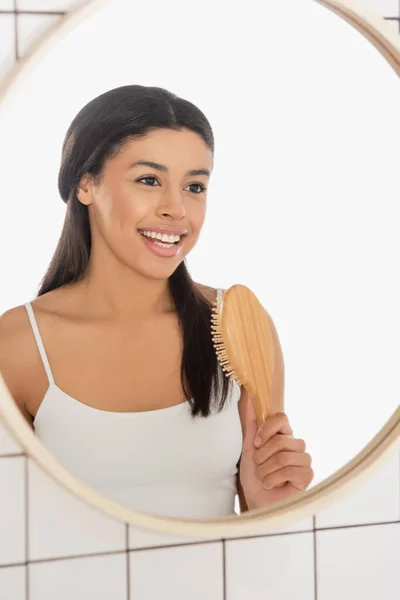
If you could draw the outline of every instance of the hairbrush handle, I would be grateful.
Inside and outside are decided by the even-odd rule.
[[[263,402],[255,395],[252,399],[256,414],[257,420],[257,427],[260,428],[265,422],[270,415],[268,411],[269,400],[267,404]],[[274,488],[279,488],[284,486],[287,483],[285,482],[275,485]]]
[[[273,371],[274,367],[274,338],[269,316],[253,292],[245,286],[238,284],[226,290],[219,288],[217,292],[217,296],[212,308],[211,321],[211,330],[213,343],[216,351],[217,357],[226,376],[236,381],[239,385],[243,385],[252,399],[259,429],[272,414],[270,397]],[[281,487],[284,483],[274,487]]]
[[[257,422],[257,427],[259,428],[263,425],[270,415],[269,408],[268,404],[262,401],[255,395],[251,396],[256,414]]]

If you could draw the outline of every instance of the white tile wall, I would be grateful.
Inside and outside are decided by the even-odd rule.
[[[239,539],[257,538],[260,536],[273,536],[281,534],[289,533],[306,532],[311,532],[314,530],[313,517],[309,517],[298,521],[290,524],[290,525],[282,527],[273,527],[269,526],[260,528],[259,533],[249,536],[236,537],[232,539]],[[231,539],[228,535],[227,540]]]
[[[386,20],[386,24],[387,23],[398,33],[400,33],[400,28],[399,21],[397,20]]]
[[[22,448],[11,435],[2,423],[0,421],[0,456],[7,454],[20,454],[24,452]]]
[[[204,539],[192,536],[190,537],[185,537],[177,535],[170,535],[170,534],[154,532],[133,526],[129,526],[129,549],[135,549],[167,546],[176,545],[181,545],[196,542],[204,541]]]
[[[83,3],[82,0],[17,0],[17,8],[20,10],[57,12],[62,11],[66,12],[78,6]]]
[[[23,56],[27,53],[37,39],[52,26],[62,18],[60,16],[48,15],[33,15],[19,15],[17,20],[18,34],[18,55]]]
[[[317,532],[317,561],[318,583],[318,600],[352,600],[356,599],[369,600],[398,600],[400,588],[400,523],[385,525],[376,525]]]
[[[303,519],[287,526],[275,529],[271,529],[267,528],[263,533],[268,534],[273,534],[293,532],[309,531],[313,531],[313,517],[308,517],[310,518]]]
[[[0,0],[0,10],[13,10],[14,6],[14,0]]]
[[[295,599],[314,600],[314,537],[313,533],[296,533],[298,534],[280,535],[255,539],[226,541],[226,559],[227,599],[232,600],[291,600]]]
[[[82,0],[17,0],[17,7],[19,10],[40,11],[67,11],[77,6],[82,3]],[[358,0],[360,4],[367,6],[375,11],[379,14],[385,16],[399,16],[399,5],[398,0]],[[13,9],[13,0],[0,0],[0,9]]]
[[[363,5],[373,10],[378,14],[382,16],[391,17],[396,17],[400,16],[400,4],[398,0],[358,0],[360,5]]]
[[[8,73],[14,64],[15,54],[14,16],[8,15],[0,14],[0,81]]]
[[[26,600],[26,567],[17,566],[15,567],[6,567],[0,568],[0,600]]]
[[[122,554],[71,559],[33,564],[29,565],[29,585],[30,593],[29,600],[127,600],[127,556]]]
[[[183,600],[223,600],[223,546],[221,541],[216,543],[177,547],[165,549],[150,550],[130,553],[130,577],[131,595],[130,600],[142,599]]]
[[[400,468],[398,455],[394,454],[385,461],[375,476],[368,480],[353,492],[348,494],[341,500],[316,516],[316,527],[320,528],[379,522],[395,521],[400,519],[400,483],[399,472]]]
[[[25,463],[26,459],[23,457],[3,458],[0,458],[0,564],[21,563],[25,561]]]
[[[153,533],[130,525],[128,540],[129,553],[125,552],[127,527],[91,509],[56,484],[29,459],[28,548],[29,552],[28,587],[30,600],[88,600],[167,599],[180,600],[290,600],[351,600],[361,598],[365,600],[394,600],[400,587],[398,564],[394,562],[400,553],[399,524],[353,526],[359,524],[400,520],[399,503],[400,472],[398,455],[386,463],[373,480],[315,518],[316,527],[331,528],[313,533],[313,518],[305,519],[291,526],[278,529],[266,528],[263,537],[190,544],[200,539]],[[25,561],[25,457],[1,457],[1,455],[20,454],[22,450],[0,424],[0,600],[25,600],[26,566],[3,566]],[[19,15],[20,51],[22,55],[38,35],[59,17],[52,15]],[[14,16],[2,14],[0,18],[0,79],[11,68],[14,58]],[[33,11],[63,11],[79,4],[81,0],[18,0],[18,9]],[[394,0],[359,0],[383,16],[390,17],[400,16],[400,1]],[[0,10],[13,9],[13,0],[0,0]]]
[[[191,536],[187,537],[180,536],[148,531],[134,526],[129,526],[129,549],[149,548],[182,545],[199,542],[205,542],[204,538]],[[280,533],[306,531],[313,531],[313,518],[309,517],[288,526],[274,529],[266,528],[264,531],[260,530],[256,537],[259,535],[276,534]]]

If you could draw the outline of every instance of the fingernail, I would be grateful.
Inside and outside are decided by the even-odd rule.
[[[258,447],[262,444],[262,440],[260,436],[257,436],[255,439],[254,444],[257,448]]]

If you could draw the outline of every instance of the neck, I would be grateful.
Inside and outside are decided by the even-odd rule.
[[[92,314],[96,314],[103,317],[118,320],[140,321],[176,311],[169,293],[168,279],[157,279],[146,276],[116,261],[112,261],[113,264],[106,260],[100,263],[92,254],[88,267],[87,274],[84,279],[79,282],[80,294],[86,308]]]

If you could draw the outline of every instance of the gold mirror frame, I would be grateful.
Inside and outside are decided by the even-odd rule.
[[[10,394],[0,373],[0,420],[18,442],[26,454],[30,458],[57,483],[84,503],[119,521],[154,531],[185,536],[196,536],[208,539],[225,539],[248,535],[257,535],[264,531],[282,527],[315,514],[341,498],[377,471],[385,457],[399,448],[400,426],[400,406],[374,438],[351,460],[334,474],[306,492],[275,504],[268,508],[254,510],[250,512],[212,520],[193,520],[162,517],[134,511],[106,498],[77,478],[58,461],[34,433],[19,410]],[[400,76],[400,38],[382,18],[349,0],[313,0],[344,19],[373,44],[389,63]],[[111,1],[109,0],[94,0],[67,14],[43,35],[3,81],[0,87],[0,106],[15,85],[23,83],[24,74],[29,72],[48,50],[75,27]]]

